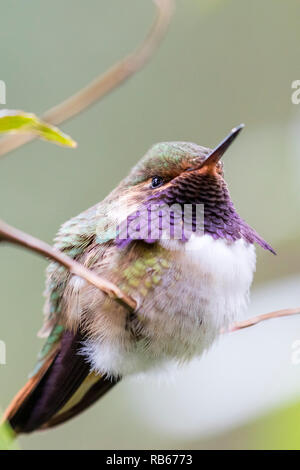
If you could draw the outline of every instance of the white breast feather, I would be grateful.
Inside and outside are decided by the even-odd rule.
[[[222,239],[214,240],[209,234],[200,237],[194,236],[185,244],[171,244],[167,241],[162,241],[165,247],[176,251],[180,250],[180,255],[176,256],[177,264],[180,263],[181,276],[177,284],[171,299],[165,295],[170,280],[166,277],[161,285],[156,288],[155,292],[152,296],[148,295],[142,304],[140,310],[141,314],[151,311],[153,321],[148,329],[152,339],[147,348],[140,344],[125,345],[121,342],[87,341],[82,351],[87,356],[92,367],[96,372],[110,376],[125,375],[143,371],[160,363],[170,357],[179,361],[189,359],[195,355],[199,355],[212,344],[222,328],[226,328],[231,323],[242,317],[246,309],[256,261],[255,247],[241,239],[235,242],[228,242]]]

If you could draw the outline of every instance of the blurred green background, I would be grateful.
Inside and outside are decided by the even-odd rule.
[[[164,140],[186,140],[212,147],[235,125],[245,121],[246,128],[224,160],[226,175],[233,199],[240,213],[279,252],[277,257],[258,249],[258,265],[249,315],[299,305],[300,257],[299,179],[300,175],[300,107],[291,103],[291,82],[300,78],[299,50],[300,38],[300,0],[177,0],[176,13],[165,41],[149,65],[132,79],[91,109],[61,127],[79,143],[77,150],[64,149],[42,142],[34,142],[3,158],[0,163],[0,218],[50,243],[61,223],[102,199],[119,181],[153,143]],[[300,448],[300,365],[294,365],[291,360],[293,341],[300,339],[299,317],[273,321],[223,338],[205,357],[178,370],[124,381],[95,406],[63,427],[21,438],[22,449],[237,448]],[[1,3],[0,53],[0,79],[5,81],[7,89],[7,108],[41,113],[79,89],[135,47],[144,35],[153,18],[154,10],[151,0],[89,0],[85,2],[74,0],[43,2],[36,0],[12,0]],[[45,260],[9,246],[0,246],[1,311],[0,338],[7,346],[7,365],[0,365],[0,406],[4,407],[23,383],[32,367],[42,342],[36,337],[42,318]]]

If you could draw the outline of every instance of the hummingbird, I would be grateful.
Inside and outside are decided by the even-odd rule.
[[[211,346],[221,331],[243,316],[249,300],[249,292],[256,264],[255,244],[275,254],[274,250],[238,214],[233,204],[224,178],[223,165],[221,158],[244,126],[240,125],[232,130],[226,138],[212,150],[190,142],[165,142],[154,145],[115,189],[101,202],[62,225],[55,239],[55,247],[97,274],[112,282],[135,300],[136,308],[131,310],[52,261],[47,269],[45,316],[40,336],[47,337],[36,365],[27,382],[10,404],[4,415],[16,434],[51,428],[72,418],[93,404],[124,377],[157,368],[169,361],[183,363],[201,354]],[[185,231],[183,212],[163,223],[160,208],[173,207],[190,207],[190,229]],[[158,230],[149,232],[148,223],[152,205],[159,209]],[[202,223],[196,224],[196,206],[203,208]],[[180,236],[175,236],[175,220],[183,230]],[[144,219],[138,216],[147,213]],[[135,228],[130,231],[130,223]],[[171,228],[167,234],[168,223]]]

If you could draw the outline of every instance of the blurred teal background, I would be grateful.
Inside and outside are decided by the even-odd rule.
[[[233,199],[240,213],[278,252],[277,258],[258,249],[258,266],[249,315],[299,305],[300,257],[299,179],[300,175],[300,107],[291,103],[291,82],[300,78],[299,50],[300,40],[300,2],[296,0],[177,0],[176,13],[165,41],[149,65],[125,84],[92,108],[60,127],[79,143],[77,150],[64,149],[42,142],[33,142],[0,160],[0,215],[4,220],[46,241],[51,241],[61,223],[102,199],[120,180],[153,143],[164,140],[186,140],[212,147],[222,139],[234,125],[245,122],[245,129],[224,160],[226,175]],[[300,367],[291,363],[292,343],[300,337],[299,317],[273,321],[223,338],[207,356],[180,369],[154,376],[125,380],[88,412],[59,428],[19,439],[22,449],[155,448],[300,448]],[[39,115],[80,88],[134,48],[144,35],[153,18],[154,10],[151,0],[86,0],[54,0],[50,2],[11,0],[1,4],[0,52],[0,79],[5,81],[7,89],[7,108],[35,112]],[[0,320],[0,337],[7,345],[7,365],[0,365],[0,407],[6,406],[32,369],[41,341],[35,337],[42,320],[45,260],[11,246],[0,246],[1,315]]]

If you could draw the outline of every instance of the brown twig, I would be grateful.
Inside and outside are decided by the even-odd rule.
[[[259,323],[266,320],[283,317],[299,314],[300,314],[300,307],[296,308],[284,309],[281,310],[275,311],[269,313],[256,316],[244,321],[240,322],[233,323],[226,332],[231,332],[239,330],[250,327]]]
[[[133,310],[136,308],[136,302],[124,293],[116,286],[112,283],[96,275],[79,263],[42,241],[11,226],[0,220],[0,242],[7,242],[19,245],[57,262],[66,268],[73,274],[79,276],[84,279],[89,283],[96,287],[112,298],[120,302]]]
[[[0,242],[7,242],[19,245],[50,259],[54,260],[69,270],[72,274],[77,275],[84,279],[89,283],[96,287],[112,298],[120,302],[135,311],[137,305],[135,300],[128,296],[112,283],[96,275],[91,271],[87,269],[79,263],[42,241],[11,226],[0,220]],[[300,308],[293,308],[289,309],[284,309],[256,316],[244,321],[234,323],[226,330],[222,330],[222,333],[232,332],[253,326],[261,322],[266,320],[300,314]]]
[[[153,0],[157,8],[156,17],[151,29],[142,44],[132,53],[116,64],[84,88],[61,103],[50,109],[41,118],[50,124],[57,125],[75,116],[112,91],[137,72],[149,61],[163,38],[171,18],[174,6],[174,0]],[[115,285],[101,278],[64,254],[42,241],[12,227],[0,220],[0,242],[4,241],[19,245],[31,250],[64,266],[73,274],[81,277],[111,297],[119,301],[131,309],[136,309],[136,302],[130,297],[125,294]],[[235,323],[222,333],[235,331],[250,327],[266,320],[300,314],[300,308],[280,310],[256,316],[247,320]],[[8,135],[0,140],[0,157],[36,138],[35,135]]]
[[[85,87],[75,94],[46,112],[42,117],[43,120],[53,125],[57,125],[73,117],[102,98],[142,68],[151,58],[161,42],[164,36],[172,15],[174,4],[174,0],[154,0],[156,7],[156,18],[148,34],[142,44],[132,53],[116,64]],[[0,157],[17,148],[35,139],[35,135],[10,134],[0,140]]]
[[[50,109],[41,118],[50,124],[57,125],[78,114],[106,95],[142,68],[150,59],[159,45],[167,29],[173,10],[174,0],[154,0],[156,7],[156,17],[151,29],[142,44],[132,53],[119,62],[84,88],[58,105]],[[131,309],[136,309],[136,302],[130,297],[125,294],[115,285],[99,277],[79,263],[42,241],[12,227],[0,220],[0,240],[22,246],[59,263],[69,270],[73,274],[78,275],[111,297],[119,301]],[[35,135],[28,135],[12,134],[0,139],[0,157],[34,139]]]

